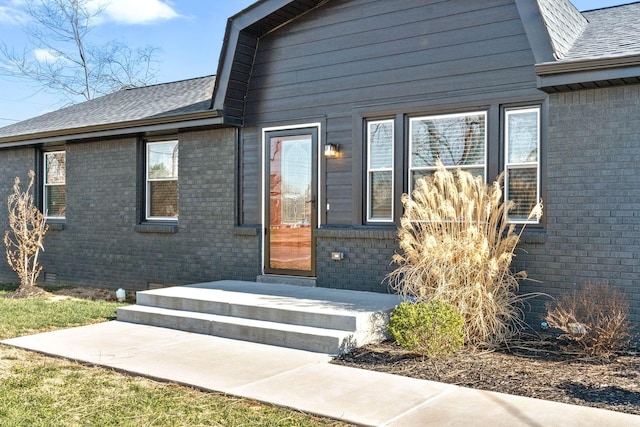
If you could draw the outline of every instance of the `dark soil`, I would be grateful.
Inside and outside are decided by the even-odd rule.
[[[617,355],[609,360],[583,357],[548,341],[529,341],[517,347],[498,351],[462,350],[453,355],[435,359],[428,359],[407,352],[393,342],[386,342],[357,349],[336,359],[334,363],[360,368],[458,385],[466,387],[611,410],[640,415],[640,354],[629,352]]]

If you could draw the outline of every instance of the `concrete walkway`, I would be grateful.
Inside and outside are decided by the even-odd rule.
[[[383,426],[533,426],[537,427],[566,426],[594,427],[613,426],[640,426],[640,417],[615,412],[477,390],[330,364],[328,355],[221,338],[143,325],[114,321],[0,341],[4,344],[87,363],[99,365],[130,373],[262,401],[360,425]]]

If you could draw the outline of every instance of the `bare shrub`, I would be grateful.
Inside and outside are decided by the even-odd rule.
[[[4,241],[8,263],[18,275],[20,280],[20,286],[13,296],[26,297],[43,293],[44,291],[37,287],[37,280],[42,268],[38,262],[39,253],[43,248],[44,237],[48,229],[43,215],[35,205],[32,191],[35,179],[34,171],[29,171],[30,181],[26,190],[22,192],[20,188],[20,180],[17,176],[14,181],[13,192],[8,198],[9,222],[10,230],[5,231]]]
[[[419,179],[411,196],[403,195],[404,212],[398,234],[402,254],[395,254],[393,260],[398,266],[387,278],[391,287],[401,295],[420,301],[439,300],[450,304],[465,318],[465,342],[476,345],[493,345],[507,341],[525,325],[521,304],[528,295],[518,295],[519,281],[527,277],[524,271],[513,273],[510,267],[519,238],[514,225],[507,222],[506,215],[513,204],[502,200],[501,177],[490,186],[485,185],[482,179],[464,171],[450,172],[440,164],[434,175]],[[529,218],[541,215],[542,205],[538,203]]]
[[[606,358],[627,347],[631,338],[630,330],[631,326],[628,321],[629,311],[629,305],[622,293],[613,287],[603,284],[585,284],[579,291],[563,295],[551,302],[546,304],[547,315],[544,319],[550,327],[559,329],[565,332],[560,337],[575,343],[581,351],[587,355]]]

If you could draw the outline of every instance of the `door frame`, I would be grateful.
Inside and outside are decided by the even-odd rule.
[[[316,243],[315,230],[321,225],[321,200],[323,200],[321,192],[322,150],[322,124],[318,122],[293,125],[288,125],[262,128],[261,166],[262,164],[261,189],[262,198],[261,209],[262,232],[261,247],[261,274],[286,275],[294,275],[304,277],[316,277]],[[269,157],[267,153],[270,148],[269,136],[276,132],[280,136],[292,136],[298,134],[304,134],[306,129],[315,136],[315,163],[312,155],[312,186],[315,192],[315,201],[312,211],[313,218],[311,230],[311,271],[307,274],[300,274],[294,270],[280,270],[276,272],[268,268],[268,251],[266,247],[269,222],[267,215],[268,209],[266,204],[270,202],[268,195],[269,179]]]

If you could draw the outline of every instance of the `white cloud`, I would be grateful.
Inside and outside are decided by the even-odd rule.
[[[8,7],[4,6],[0,6],[0,23],[9,23],[13,22],[12,14],[12,10]]]
[[[180,16],[169,4],[162,0],[110,0],[106,5],[104,13],[111,21],[127,24],[148,24],[160,21],[169,20]]]
[[[168,20],[180,17],[180,14],[175,11],[170,0],[86,0],[86,4],[89,10],[93,10],[104,9],[102,14],[95,19],[94,24],[100,24],[108,21],[125,24],[149,24]],[[24,24],[31,19],[24,12],[24,0],[0,0],[0,23],[7,24]]]
[[[28,21],[28,17],[20,8],[20,3],[16,1],[12,1],[4,3],[6,4],[0,6],[0,23],[13,24],[23,24]]]
[[[57,55],[48,50],[38,48],[33,51],[35,57],[38,62],[45,63],[54,63],[60,59]]]

